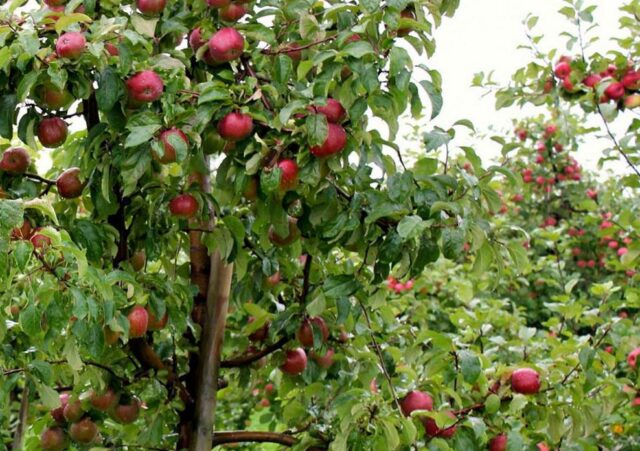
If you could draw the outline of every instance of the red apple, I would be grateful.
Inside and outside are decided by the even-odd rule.
[[[328,98],[325,106],[313,106],[312,108],[316,113],[325,115],[327,117],[327,121],[331,123],[339,123],[343,121],[346,116],[346,112],[344,108],[340,102],[332,98]]]
[[[539,374],[535,370],[528,368],[522,368],[514,371],[511,376],[511,387],[514,392],[524,394],[534,394],[539,392],[540,384]]]
[[[322,343],[326,343],[329,336],[329,331],[325,321],[322,317],[309,317],[304,319],[296,334],[297,339],[304,347],[313,347],[314,343],[314,338],[313,329],[318,329],[321,333],[322,339]]]
[[[146,263],[146,253],[144,249],[142,249],[137,251],[130,257],[129,261],[133,269],[137,272],[141,271],[144,267]]]
[[[595,88],[603,78],[600,75],[596,74],[588,74],[583,80],[583,84],[586,86],[590,88]]]
[[[300,236],[300,232],[297,225],[297,219],[289,216],[288,221],[289,231],[288,235],[284,236],[279,235],[276,231],[275,227],[272,225],[269,227],[268,234],[269,239],[274,245],[279,246],[287,246],[291,244],[297,240]]]
[[[550,124],[546,126],[544,130],[544,137],[547,139],[556,134],[558,129],[557,130],[557,126],[554,124]]]
[[[211,37],[209,41],[209,54],[212,60],[219,63],[231,61],[240,57],[244,48],[244,38],[238,31],[233,28],[222,28]]]
[[[56,185],[59,195],[64,198],[69,199],[76,198],[80,196],[84,187],[84,185],[79,177],[80,169],[76,167],[70,168],[61,173],[56,180]]]
[[[78,399],[73,401],[68,401],[63,410],[63,415],[66,420],[71,422],[75,422],[81,419],[84,413],[81,403]]]
[[[260,342],[265,341],[268,335],[270,324],[269,322],[265,322],[264,325],[249,335],[249,340],[253,342]],[[253,317],[248,317],[248,324],[254,323],[255,318]]]
[[[437,425],[436,421],[431,418],[426,418],[424,421],[425,430],[428,436],[433,437],[451,438],[455,434],[457,426],[454,424],[451,426],[444,429],[440,429]],[[457,418],[452,412],[448,411],[446,415],[453,419]]]
[[[60,89],[51,82],[46,82],[36,87],[35,92],[36,100],[45,107],[50,110],[66,109],[74,100],[70,93],[65,89]]]
[[[420,410],[426,410],[431,411],[433,408],[433,401],[432,397],[428,394],[424,392],[418,391],[411,391],[400,401],[400,405],[402,412],[405,416],[410,416],[413,411]]]
[[[64,415],[64,409],[67,405],[70,397],[69,393],[60,393],[59,396],[60,406],[50,411],[51,415],[57,423],[62,424],[66,422]]]
[[[345,130],[340,125],[329,123],[328,126],[328,133],[324,143],[322,145],[311,147],[311,153],[317,157],[326,157],[342,151],[346,145],[347,137]]]
[[[563,79],[567,78],[569,76],[571,72],[571,68],[568,62],[563,61],[561,62],[560,62],[555,66],[554,73],[558,78]]]
[[[112,417],[118,422],[122,424],[128,424],[134,422],[138,418],[140,405],[140,401],[136,399],[132,399],[128,404],[122,404],[115,407],[112,412]]]
[[[506,451],[507,447],[507,435],[505,434],[500,434],[496,436],[489,442],[488,450],[490,451]]]
[[[221,8],[227,6],[231,3],[231,0],[207,0],[207,3],[210,7],[215,8]]]
[[[106,42],[108,43],[105,43],[105,49],[110,56],[119,56],[119,49],[117,46],[110,42]]]
[[[623,97],[625,93],[625,89],[622,83],[617,81],[613,81],[612,83],[608,85],[604,92],[604,94],[608,99],[617,101]]]
[[[46,248],[51,245],[51,240],[49,237],[37,232],[42,228],[36,228],[30,238],[30,241],[36,250],[42,250]]]
[[[30,222],[25,218],[23,222],[22,226],[12,229],[11,235],[11,239],[16,240],[25,240],[30,238],[32,231],[32,227]]]
[[[307,365],[307,357],[305,351],[301,348],[295,348],[297,349],[288,350],[286,353],[286,358],[285,362],[281,365],[280,369],[285,373],[291,375],[298,375],[302,373],[305,369]]]
[[[280,180],[280,190],[284,192],[295,189],[298,183],[298,167],[297,163],[293,160],[289,159],[283,159],[278,163],[278,167],[281,171]]]
[[[199,206],[198,202],[195,197],[190,194],[180,194],[172,199],[169,204],[169,209],[172,215],[180,217],[189,218],[193,217],[197,213]]]
[[[30,164],[30,157],[26,149],[17,147],[5,150],[0,161],[0,170],[13,175],[17,175],[25,173]]]
[[[164,85],[162,80],[158,74],[151,70],[145,70],[135,74],[127,80],[126,84],[129,97],[136,102],[152,102],[158,100],[161,96],[164,89]]]
[[[311,357],[315,360],[318,365],[323,368],[326,369],[330,368],[333,364],[333,357],[335,353],[334,349],[330,347],[324,355],[321,355],[314,352],[311,353]]]
[[[152,309],[147,309],[148,319],[148,330],[162,330],[167,325],[168,321],[168,312],[166,312],[160,320],[157,319],[151,310]]]
[[[266,277],[265,283],[267,287],[272,288],[276,286],[281,280],[281,275],[280,271],[276,271],[276,272],[267,278]]]
[[[223,21],[232,22],[236,22],[242,18],[247,12],[247,9],[243,5],[236,2],[233,2],[228,5],[220,9],[219,16]]]
[[[43,431],[40,437],[40,445],[43,450],[48,451],[62,451],[68,448],[67,446],[63,430],[59,427],[50,427]]]
[[[622,83],[626,89],[631,90],[636,90],[640,89],[640,72],[633,70],[631,70],[625,74],[622,79]]]
[[[144,336],[147,331],[148,327],[149,319],[148,313],[144,307],[140,305],[135,305],[128,315],[129,327],[129,338],[135,338]]]
[[[88,417],[86,417],[78,422],[71,425],[69,429],[69,434],[74,441],[81,443],[87,444],[93,442],[96,438],[98,434],[98,429],[95,423]]]
[[[91,395],[90,400],[91,405],[96,409],[105,412],[112,408],[118,401],[119,397],[112,388],[109,388],[101,394],[94,391]]]
[[[62,58],[75,59],[79,58],[86,48],[86,40],[83,34],[79,32],[65,32],[56,40],[56,52],[58,56]]]
[[[196,27],[198,28],[193,29],[188,38],[189,45],[191,49],[195,52],[201,47],[207,43],[202,37],[202,31],[200,27]]]
[[[59,117],[44,118],[39,122],[37,134],[42,145],[48,148],[55,148],[60,146],[66,141],[68,133],[68,128],[66,123]]]
[[[249,115],[238,112],[232,112],[224,116],[218,123],[218,131],[221,137],[230,141],[240,141],[248,137],[252,133],[253,127],[253,119]]]
[[[629,353],[627,359],[627,363],[628,363],[630,367],[635,368],[637,365],[638,356],[640,355],[640,347],[636,348]]]
[[[172,128],[162,131],[160,135],[160,141],[164,151],[164,153],[161,158],[154,152],[152,150],[152,157],[157,161],[163,164],[171,163],[176,161],[176,149],[170,142],[170,138],[177,139],[181,139],[187,147],[189,143],[187,136],[179,128],[172,127]]]
[[[166,0],[136,0],[136,4],[137,8],[142,14],[147,15],[157,15],[161,13],[164,9],[166,5]]]

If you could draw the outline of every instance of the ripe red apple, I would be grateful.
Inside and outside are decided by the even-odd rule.
[[[328,133],[324,143],[322,145],[311,147],[311,153],[317,157],[326,157],[337,153],[343,150],[346,144],[347,138],[346,132],[340,125],[329,123],[328,126]]]
[[[507,447],[507,435],[505,434],[500,434],[496,436],[489,442],[489,448],[488,446],[489,451],[506,451]]]
[[[278,167],[281,171],[280,180],[280,190],[284,192],[290,190],[295,189],[298,183],[298,167],[297,163],[293,160],[289,159],[283,159],[278,163]]]
[[[190,194],[180,194],[172,199],[169,204],[169,209],[172,215],[185,218],[190,218],[194,216],[197,212],[199,207],[198,202],[195,197]]]
[[[306,347],[313,347],[314,341],[313,329],[319,329],[322,337],[322,343],[326,343],[329,336],[329,330],[326,323],[322,317],[309,317],[304,319],[302,323],[297,331],[296,336],[302,345]]]
[[[221,8],[227,6],[231,3],[231,0],[207,0],[208,7],[209,6],[213,8]]]
[[[321,355],[315,352],[311,352],[311,357],[315,360],[318,365],[323,368],[326,369],[330,368],[333,364],[333,357],[335,353],[334,349],[330,347],[324,355]]]
[[[554,69],[554,73],[558,78],[563,79],[567,78],[570,74],[571,72],[571,68],[569,63],[565,61],[558,62]]]
[[[541,386],[538,372],[529,368],[522,368],[514,371],[511,376],[511,387],[514,392],[524,394],[533,394],[538,393]]]
[[[410,9],[405,9],[400,13],[400,17],[404,19],[408,19],[415,20],[416,18],[414,12]],[[397,36],[401,36],[402,37],[407,35],[412,31],[412,27],[402,27],[397,30]]]
[[[209,43],[209,54],[212,60],[219,63],[231,61],[240,57],[244,48],[244,38],[236,29],[227,27],[221,29],[211,36]]]
[[[87,444],[93,442],[96,438],[98,434],[98,430],[97,426],[88,416],[78,422],[71,425],[69,429],[69,434],[73,440],[77,442]]]
[[[109,388],[101,394],[94,391],[91,395],[90,400],[91,405],[96,409],[105,412],[112,408],[118,401],[119,397],[112,388]]]
[[[112,412],[112,417],[118,422],[122,424],[128,424],[134,422],[138,418],[140,405],[140,401],[136,399],[132,399],[129,404],[122,404],[115,407]]]
[[[553,124],[550,124],[546,126],[544,130],[544,137],[547,139],[556,134],[558,129],[557,130],[557,125]]]
[[[411,391],[400,401],[400,405],[402,412],[405,416],[410,416],[413,411],[420,410],[426,410],[431,411],[433,408],[433,401],[432,397],[428,394],[420,391]]]
[[[79,32],[65,32],[56,40],[56,52],[59,57],[64,58],[75,59],[79,58],[86,48],[86,40],[83,34]]]
[[[66,422],[64,415],[64,409],[67,405],[70,397],[69,393],[60,393],[59,396],[60,406],[50,411],[51,415],[57,423],[62,424]]]
[[[638,356],[640,356],[640,347],[636,348],[629,353],[627,359],[627,363],[628,363],[630,367],[635,368],[637,365]]]
[[[625,93],[625,89],[622,83],[617,81],[613,81],[612,83],[608,85],[604,92],[604,94],[608,99],[617,101],[623,97]]]
[[[168,164],[176,161],[176,151],[175,147],[171,144],[169,139],[172,137],[176,137],[182,140],[188,146],[189,142],[187,137],[179,128],[172,127],[161,132],[160,137],[160,141],[164,151],[164,153],[161,158],[154,152],[152,150],[152,157],[157,161],[163,164]]]
[[[63,409],[63,415],[66,420],[71,422],[75,422],[81,419],[84,413],[80,400],[74,400],[72,401],[68,400],[67,403]]]
[[[302,60],[302,51],[299,47],[301,45],[294,42],[285,45],[281,49],[282,53],[283,53],[290,57],[294,62]]]
[[[272,225],[269,227],[268,234],[269,239],[274,245],[279,246],[287,246],[291,244],[297,240],[300,236],[300,232],[297,225],[297,219],[292,217],[288,218],[289,231],[288,235],[284,236],[280,236],[276,231],[274,226]]]
[[[166,5],[166,0],[136,0],[136,4],[137,8],[142,14],[147,15],[157,15],[161,13],[164,9]]]
[[[230,141],[241,141],[250,135],[253,129],[253,119],[249,115],[238,112],[231,112],[224,116],[218,123],[218,131],[221,137]]]
[[[305,369],[307,365],[307,357],[305,351],[301,348],[295,348],[297,349],[288,350],[286,353],[286,359],[284,363],[280,368],[284,373],[291,375],[298,375],[302,373]]]
[[[265,408],[270,406],[270,401],[268,399],[264,398],[262,400],[261,398],[260,405],[261,407],[265,407]]]
[[[129,325],[129,337],[132,338],[142,337],[147,332],[149,320],[148,314],[145,308],[140,305],[135,305],[128,315]]]
[[[341,103],[337,100],[332,98],[328,98],[326,105],[322,106],[313,106],[312,108],[316,113],[325,115],[327,117],[327,121],[331,123],[339,123],[343,121],[346,116],[346,112],[344,108]]]
[[[168,322],[168,312],[166,312],[160,320],[157,319],[151,310],[152,309],[147,309],[148,319],[148,330],[161,330],[165,327]]]
[[[265,393],[269,394],[273,392],[275,388],[273,384],[271,383],[269,383],[264,386]]]
[[[76,198],[80,196],[84,187],[84,185],[79,177],[80,169],[76,167],[70,168],[61,173],[56,180],[56,185],[59,195],[64,198],[69,199]]]
[[[595,88],[599,83],[602,79],[602,77],[598,74],[588,74],[583,80],[583,84],[586,86],[590,88]]]
[[[110,42],[106,42],[108,43],[105,43],[105,49],[110,56],[119,56],[119,49],[117,46]]]
[[[5,150],[0,161],[0,170],[1,170],[10,174],[15,175],[23,174],[28,168],[30,164],[30,157],[26,149],[17,147]]]
[[[162,80],[159,75],[152,70],[145,70],[135,74],[127,80],[126,84],[129,97],[134,101],[142,103],[147,102],[152,102],[158,100],[161,96],[164,89],[164,85]]]
[[[48,148],[55,148],[60,146],[66,141],[68,133],[68,128],[66,123],[59,117],[44,118],[39,122],[37,134],[42,145]]]
[[[201,47],[207,43],[202,37],[202,31],[200,27],[196,27],[198,28],[193,29],[188,38],[189,45],[191,49],[195,52]]]
[[[12,229],[11,235],[11,239],[16,240],[24,240],[28,239],[31,235],[32,231],[32,227],[30,221],[25,218],[23,222],[22,226]]]
[[[270,324],[269,322],[265,322],[264,325],[249,335],[249,340],[253,342],[261,342],[265,340],[268,336]],[[248,317],[248,324],[253,323],[256,319],[253,317]]]
[[[425,430],[428,436],[433,437],[451,438],[455,434],[457,426],[454,424],[448,428],[442,429],[439,428],[435,420],[431,418],[426,418],[424,421]],[[446,415],[453,419],[457,418],[452,412],[448,411]]]
[[[633,70],[631,70],[625,74],[622,79],[622,83],[626,89],[631,90],[636,90],[640,89],[640,72]]]
[[[37,232],[42,228],[36,228],[30,238],[30,241],[36,250],[42,250],[46,248],[51,245],[51,240],[49,237]]]
[[[219,16],[223,21],[232,22],[236,22],[242,18],[247,12],[247,9],[242,5],[237,2],[233,2],[228,5],[220,9]]]
[[[43,450],[48,451],[62,451],[67,448],[65,437],[63,430],[59,427],[50,427],[43,431],[40,437],[40,445]]]

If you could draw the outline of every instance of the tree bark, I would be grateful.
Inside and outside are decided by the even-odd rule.
[[[202,332],[200,344],[200,361],[198,369],[198,391],[196,397],[196,405],[190,447],[190,451],[211,451],[213,438],[212,433],[214,429],[220,363],[233,271],[233,264],[227,264],[217,250],[211,257],[211,273],[207,298],[205,326]]]

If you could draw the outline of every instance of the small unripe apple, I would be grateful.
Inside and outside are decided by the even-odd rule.
[[[257,200],[258,196],[258,191],[259,183],[257,177],[252,177],[248,179],[243,191],[243,195],[247,200],[252,201]]]
[[[69,434],[74,441],[81,443],[87,444],[93,442],[96,438],[98,434],[98,429],[96,424],[88,417],[86,417],[78,422],[71,425],[69,429]]]
[[[322,106],[313,106],[312,108],[316,113],[325,115],[328,122],[333,123],[339,123],[343,121],[346,116],[346,112],[344,108],[341,103],[337,100],[332,98],[328,98],[326,105]]]
[[[55,148],[60,146],[66,141],[68,133],[68,127],[64,120],[58,117],[53,117],[47,118],[41,120],[38,125],[37,135],[42,145],[48,148]]]
[[[625,89],[622,83],[618,82],[619,81],[615,81],[608,85],[603,94],[609,99],[617,101],[623,97],[625,93]]]
[[[488,446],[489,451],[506,451],[507,447],[507,435],[503,434],[500,434],[496,436],[489,442],[489,448]]]
[[[180,194],[172,199],[169,204],[169,209],[172,215],[185,218],[190,218],[194,216],[197,212],[199,207],[198,202],[195,197],[190,194]]]
[[[262,342],[267,339],[269,331],[270,323],[265,321],[264,325],[249,335],[249,340],[253,342]],[[255,318],[253,317],[248,317],[248,324],[254,323]]]
[[[414,12],[410,9],[405,9],[400,13],[400,17],[404,19],[408,19],[415,20],[416,18]],[[412,31],[412,27],[402,27],[397,30],[397,36],[398,36],[402,37],[407,35]]]
[[[56,422],[60,424],[65,424],[66,420],[64,416],[64,409],[67,405],[70,397],[70,393],[60,393],[59,396],[60,406],[50,411],[51,415]]]
[[[67,448],[64,431],[59,427],[50,427],[43,431],[40,437],[40,445],[43,450],[48,451],[62,451]]]
[[[142,14],[147,15],[157,15],[161,13],[164,9],[166,5],[166,0],[136,0],[136,4],[137,8]]]
[[[327,136],[323,144],[311,148],[311,153],[317,157],[326,157],[342,151],[346,145],[347,137],[345,130],[339,125],[331,123],[328,123],[328,131]]]
[[[119,397],[112,388],[109,388],[101,394],[99,394],[96,392],[92,392],[90,399],[90,404],[96,409],[105,412],[112,408],[118,401]]]
[[[239,58],[243,51],[244,47],[244,38],[238,31],[233,28],[222,28],[211,36],[209,43],[209,54],[213,61],[220,63],[224,62],[228,62],[233,60]]]
[[[137,272],[141,271],[144,267],[146,263],[146,253],[144,249],[142,249],[137,251],[130,257],[129,261],[133,269]]]
[[[317,354],[316,352],[311,352],[311,357],[315,360],[318,365],[324,369],[330,368],[333,364],[333,357],[335,353],[334,349],[330,347],[324,355]]]
[[[289,216],[288,221],[289,231],[288,235],[284,236],[279,236],[275,228],[272,224],[269,228],[268,233],[269,240],[275,245],[278,246],[287,246],[291,244],[297,240],[300,236],[300,232],[297,225],[297,219]]]
[[[638,356],[640,356],[640,347],[636,348],[629,353],[627,359],[627,363],[628,363],[630,367],[635,368],[637,365]]]
[[[105,341],[107,345],[111,346],[118,342],[118,340],[120,336],[120,332],[116,332],[109,328],[110,327],[105,327],[104,330]]]
[[[37,86],[35,90],[35,96],[37,101],[49,110],[66,109],[74,100],[70,93],[65,89],[60,89],[51,82],[46,82],[41,85]]]
[[[81,404],[80,400],[75,400],[71,401],[68,401],[63,410],[63,414],[65,419],[70,422],[75,422],[81,419],[84,414],[84,411]]]
[[[297,163],[293,160],[289,159],[283,159],[278,163],[278,167],[281,171],[280,180],[280,190],[284,192],[290,190],[295,189],[298,183],[298,167]]]
[[[147,102],[152,102],[158,100],[162,95],[164,88],[163,82],[159,75],[152,70],[145,70],[135,74],[127,80],[126,85],[129,96],[133,101],[142,103]]]
[[[168,322],[168,313],[167,311],[159,321],[150,309],[147,309],[148,317],[148,330],[161,330],[165,327]]]
[[[191,49],[195,52],[201,47],[207,43],[202,37],[202,31],[200,27],[196,27],[198,28],[193,29],[188,38],[189,45]]]
[[[302,373],[305,369],[307,365],[307,357],[305,351],[301,348],[295,348],[297,349],[288,350],[286,353],[286,360],[280,368],[284,373],[291,375],[298,375]]]
[[[132,338],[142,337],[147,332],[149,319],[148,314],[145,308],[140,305],[135,305],[128,315],[129,327],[129,337]]]
[[[253,119],[249,115],[238,112],[233,112],[224,116],[218,123],[218,131],[221,137],[230,141],[240,141],[251,135],[253,128]]]
[[[538,372],[529,368],[522,368],[514,371],[511,376],[511,387],[514,392],[524,394],[534,394],[538,393],[541,386]]]
[[[242,18],[247,12],[247,9],[243,5],[236,2],[233,2],[228,5],[220,9],[219,16],[223,21],[232,22],[236,22]]]
[[[0,161],[0,170],[1,170],[10,174],[15,175],[23,174],[28,168],[30,164],[30,157],[26,149],[20,147],[16,147],[5,150]]]
[[[431,411],[433,408],[433,401],[432,397],[428,394],[420,391],[411,391],[400,401],[400,405],[402,412],[405,416],[410,416],[413,411],[420,410],[426,410]]]
[[[425,430],[428,436],[433,437],[451,438],[455,434],[457,426],[454,424],[444,429],[440,429],[437,425],[436,421],[431,418],[426,418],[424,421]],[[458,418],[452,412],[448,411],[446,415],[453,419]]]
[[[314,341],[313,329],[319,329],[321,333],[322,343],[326,343],[329,336],[329,330],[326,323],[322,317],[309,317],[304,319],[302,323],[297,331],[296,336],[302,345],[306,347],[313,347]]]
[[[80,196],[84,188],[84,185],[79,177],[80,169],[76,167],[70,168],[61,173],[56,180],[56,185],[59,195],[64,198],[69,199],[76,198]]]
[[[56,40],[56,52],[58,56],[62,58],[75,59],[79,58],[86,49],[86,40],[83,34],[79,32],[65,32]]]
[[[179,128],[172,127],[172,128],[162,131],[160,135],[160,140],[164,153],[161,158],[154,152],[152,150],[152,157],[157,161],[163,164],[171,163],[176,161],[176,149],[170,142],[170,137],[177,137],[183,141],[187,147],[189,143],[187,136]]]
[[[129,404],[124,404],[118,405],[113,409],[112,413],[112,417],[118,422],[122,424],[128,424],[134,422],[138,418],[140,405],[140,401],[136,399],[132,399]]]

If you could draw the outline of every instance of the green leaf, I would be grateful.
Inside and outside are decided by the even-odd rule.
[[[375,53],[374,52],[373,48],[369,42],[362,40],[352,42],[347,45],[342,49],[342,53],[359,59],[366,55]]]
[[[160,130],[162,126],[159,124],[155,124],[151,125],[147,125],[135,127],[130,128],[131,132],[127,137],[125,141],[124,147],[129,148],[133,147],[149,142],[154,136],[156,132]]]
[[[480,360],[476,354],[468,350],[463,350],[458,353],[458,355],[460,366],[465,382],[471,384],[475,383],[479,376],[481,372],[481,365]]]
[[[414,238],[421,234],[426,227],[426,225],[423,220],[418,216],[413,215],[404,217],[399,223],[397,227],[398,235],[406,241],[407,239]]]
[[[18,98],[16,94],[5,94],[0,97],[0,136],[10,140],[13,136],[13,126],[17,110]]]
[[[84,14],[80,13],[72,13],[67,15],[63,15],[56,21],[55,25],[55,29],[58,34],[67,29],[71,25],[78,23],[91,23],[92,19],[88,16]]]
[[[115,105],[124,91],[123,88],[122,83],[116,71],[112,67],[108,67],[100,74],[99,81],[99,85],[96,91],[96,99],[98,104],[98,108],[102,111],[110,111]]]
[[[328,125],[327,120],[325,115],[319,114],[311,114],[307,116],[306,123],[306,128],[307,132],[308,142],[310,146],[315,146],[323,144],[327,138],[328,134]]]
[[[434,85],[433,83],[427,80],[421,80],[420,85],[424,88],[428,95],[432,105],[431,119],[433,119],[439,115],[443,107],[443,103],[442,90]]]

